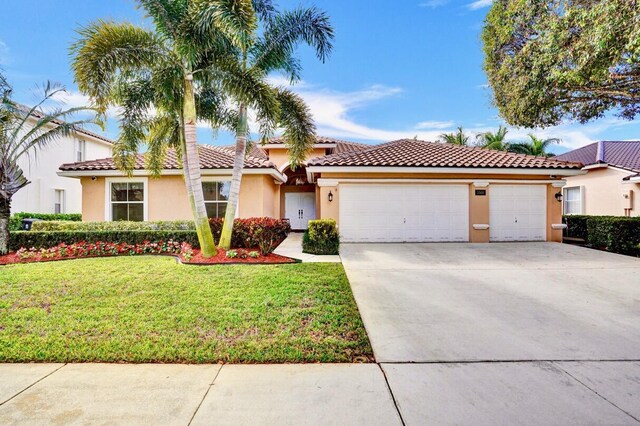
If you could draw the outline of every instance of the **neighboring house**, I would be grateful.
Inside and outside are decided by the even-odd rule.
[[[563,190],[564,200],[564,214],[571,214],[630,216],[640,216],[640,141],[600,141],[555,157],[555,159],[583,163],[586,174],[567,178],[567,184]]]
[[[565,177],[583,174],[582,165],[550,159],[462,146],[413,140],[403,140],[377,145],[366,145],[319,137],[306,164],[293,170],[289,167],[287,148],[281,139],[275,139],[251,152],[246,158],[239,204],[239,217],[265,216],[290,219],[293,229],[305,229],[309,219],[332,218],[338,221],[344,242],[418,242],[561,241],[561,204],[557,199]],[[174,151],[169,151],[161,177],[153,179],[144,168],[144,156],[138,156],[133,177],[128,178],[116,170],[112,159],[65,164],[60,167],[60,176],[80,178],[83,189],[83,219],[89,221],[116,220],[170,220],[191,218],[183,180]],[[205,195],[210,216],[224,216],[233,162],[233,148],[202,145],[200,149]]]
[[[82,186],[78,180],[58,175],[59,165],[64,163],[102,158],[112,155],[112,141],[95,133],[79,128],[72,136],[62,138],[51,143],[43,149],[39,149],[28,156],[23,156],[18,163],[27,178],[31,183],[14,195],[12,202],[11,212],[48,213],[82,213]],[[35,112],[29,119],[34,122],[41,117]]]

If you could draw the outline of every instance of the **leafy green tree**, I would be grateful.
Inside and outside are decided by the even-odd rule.
[[[527,135],[531,139],[527,142],[515,143],[510,143],[508,146],[508,151],[518,153],[544,157],[549,157],[554,155],[547,151],[548,147],[553,144],[557,144],[561,142],[561,140],[557,138],[551,138],[545,139],[539,138],[532,134]]]
[[[120,133],[114,148],[114,157],[118,167],[130,174],[134,166],[134,159],[142,144],[148,144],[147,167],[157,176],[160,172],[167,147],[174,147],[181,158],[186,188],[193,214],[203,257],[215,256],[216,248],[208,222],[202,186],[196,131],[197,120],[207,121],[212,127],[234,126],[236,115],[227,108],[226,88],[245,99],[251,94],[257,93],[265,85],[251,73],[234,74],[238,69],[224,66],[232,64],[233,52],[242,49],[249,37],[247,31],[254,19],[254,10],[251,0],[137,0],[152,20],[155,28],[148,30],[126,23],[99,21],[79,30],[80,39],[71,47],[73,69],[79,89],[90,97],[99,111],[104,114],[109,107],[120,107]]]
[[[640,6],[640,0],[495,0],[486,18],[482,35],[485,60],[484,67],[493,91],[494,101],[504,119],[510,124],[532,128],[559,124],[564,118],[582,122],[601,117],[609,110],[615,110],[622,117],[632,120],[640,111]]]
[[[465,134],[465,133],[462,127],[458,127],[456,133],[444,133],[440,135],[440,140],[446,143],[457,145],[467,146],[469,143],[469,136]]]
[[[65,109],[57,108],[47,113],[42,107],[45,103],[54,99],[64,91],[62,87],[48,83],[45,87],[42,99],[31,109],[18,104],[11,99],[12,91],[4,76],[0,73],[0,254],[6,254],[8,250],[9,232],[9,223],[12,197],[21,189],[30,184],[19,164],[24,158],[28,160],[37,155],[37,151],[52,145],[64,137],[70,136],[80,125],[94,121],[74,118],[76,114],[90,111],[86,108],[80,107]]]
[[[498,132],[493,132],[489,131],[482,133],[477,134],[476,136],[479,146],[492,150],[505,151],[508,149],[509,144],[506,140],[506,136],[508,132],[507,128],[503,126],[499,126]]]
[[[234,69],[233,75],[249,75],[261,84],[255,86],[255,91],[250,89],[248,98],[245,93],[238,94],[232,79],[225,87],[237,106],[238,121],[235,128],[236,136],[235,160],[229,196],[219,246],[228,250],[231,244],[233,224],[236,216],[248,136],[250,132],[248,124],[248,109],[255,109],[261,137],[264,141],[271,136],[277,127],[284,128],[283,138],[290,154],[290,163],[293,169],[300,165],[315,142],[315,126],[306,104],[290,90],[269,86],[267,79],[270,73],[278,72],[283,73],[294,83],[300,79],[301,65],[299,60],[295,55],[295,49],[302,42],[314,48],[317,58],[324,62],[332,50],[333,30],[326,13],[314,7],[298,9],[279,13],[273,7],[270,0],[263,0],[256,8],[261,21],[248,16],[242,31],[243,36],[233,59],[224,65],[224,69]]]

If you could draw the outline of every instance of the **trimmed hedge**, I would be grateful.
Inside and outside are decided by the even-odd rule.
[[[44,231],[48,232],[57,231],[141,231],[160,231],[183,230],[195,230],[195,226],[193,221],[167,221],[145,222],[130,222],[126,221],[106,222],[86,222],[64,221],[45,221],[33,223],[32,231]]]
[[[20,212],[12,215],[9,222],[9,231],[16,231],[20,230],[21,226],[22,220],[26,218],[39,219],[43,221],[71,221],[78,222],[82,220],[82,214],[48,214],[36,213]]]
[[[335,255],[339,254],[339,246],[340,244],[336,221],[331,219],[323,219],[321,220],[313,220],[309,221],[309,229],[304,233],[302,245],[303,251],[305,253],[320,255]]]
[[[568,225],[564,235],[567,237],[583,239],[589,246],[610,251],[615,253],[640,256],[640,217],[595,216],[564,216],[564,222]]]
[[[72,244],[84,241],[89,242],[95,242],[100,241],[117,243],[140,244],[146,241],[166,241],[170,239],[191,244],[195,248],[200,248],[193,222],[183,221],[173,222],[109,222],[79,223],[59,222],[48,225],[40,225],[36,230],[11,232],[9,246],[10,251],[16,251],[21,248],[47,248],[55,246],[61,243]],[[287,236],[290,231],[289,221],[266,218],[251,218],[249,219],[237,219],[234,223],[234,230],[232,242],[232,248],[259,248],[264,255],[272,252]],[[210,224],[215,241],[219,241],[222,228],[222,219],[211,219]]]
[[[588,238],[587,225],[587,220],[591,217],[584,215],[568,215],[563,217],[563,222],[568,226],[564,231],[564,235],[565,237],[582,239],[586,242]]]

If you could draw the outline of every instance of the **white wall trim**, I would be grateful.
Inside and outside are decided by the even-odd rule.
[[[363,178],[359,179],[353,178],[319,178],[316,183],[320,187],[335,187],[341,184],[360,183],[365,184],[369,183],[374,184],[386,183],[393,184],[401,183],[448,184],[473,184],[478,187],[478,181],[471,179],[400,179],[396,178],[386,179],[371,179]],[[486,187],[492,184],[511,184],[515,183],[530,184],[553,184],[562,183],[564,186],[564,181],[553,180],[551,179],[547,180],[505,179],[503,180],[495,179],[480,182],[486,186],[479,186]]]
[[[58,176],[75,178],[88,177],[126,177],[126,173],[116,170],[82,170],[78,171],[57,171]],[[286,182],[286,177],[274,169],[243,169],[243,175],[257,175],[261,174],[268,175],[282,182]],[[232,169],[201,169],[201,176],[231,176],[233,171]],[[160,176],[172,176],[183,175],[182,169],[166,169],[161,171]],[[144,176],[148,177],[152,175],[148,170],[134,170],[132,173],[133,176]]]
[[[144,190],[143,213],[143,217],[144,221],[148,221],[149,190],[148,179],[147,177],[134,177],[130,178],[126,177],[107,177],[105,180],[105,210],[104,221],[112,221],[111,196],[111,183],[120,183],[124,182],[131,183],[142,182]]]
[[[307,166],[308,181],[313,182],[313,173],[412,173],[421,174],[425,173],[442,174],[446,173],[451,174],[478,174],[531,175],[570,176],[585,175],[587,171],[571,169],[558,169],[542,168],[538,169],[494,168],[471,168],[439,167],[401,167],[363,166],[359,167],[347,166]]]
[[[490,186],[490,182],[488,181],[474,181],[473,184],[475,187],[480,188],[486,188]]]
[[[474,231],[475,230],[486,230],[490,229],[490,225],[488,224],[473,224]]]

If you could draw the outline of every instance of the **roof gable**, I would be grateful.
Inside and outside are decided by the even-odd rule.
[[[554,157],[559,160],[568,161],[577,161],[582,163],[587,166],[600,163],[604,163],[626,169],[640,172],[640,141],[600,141]]]

